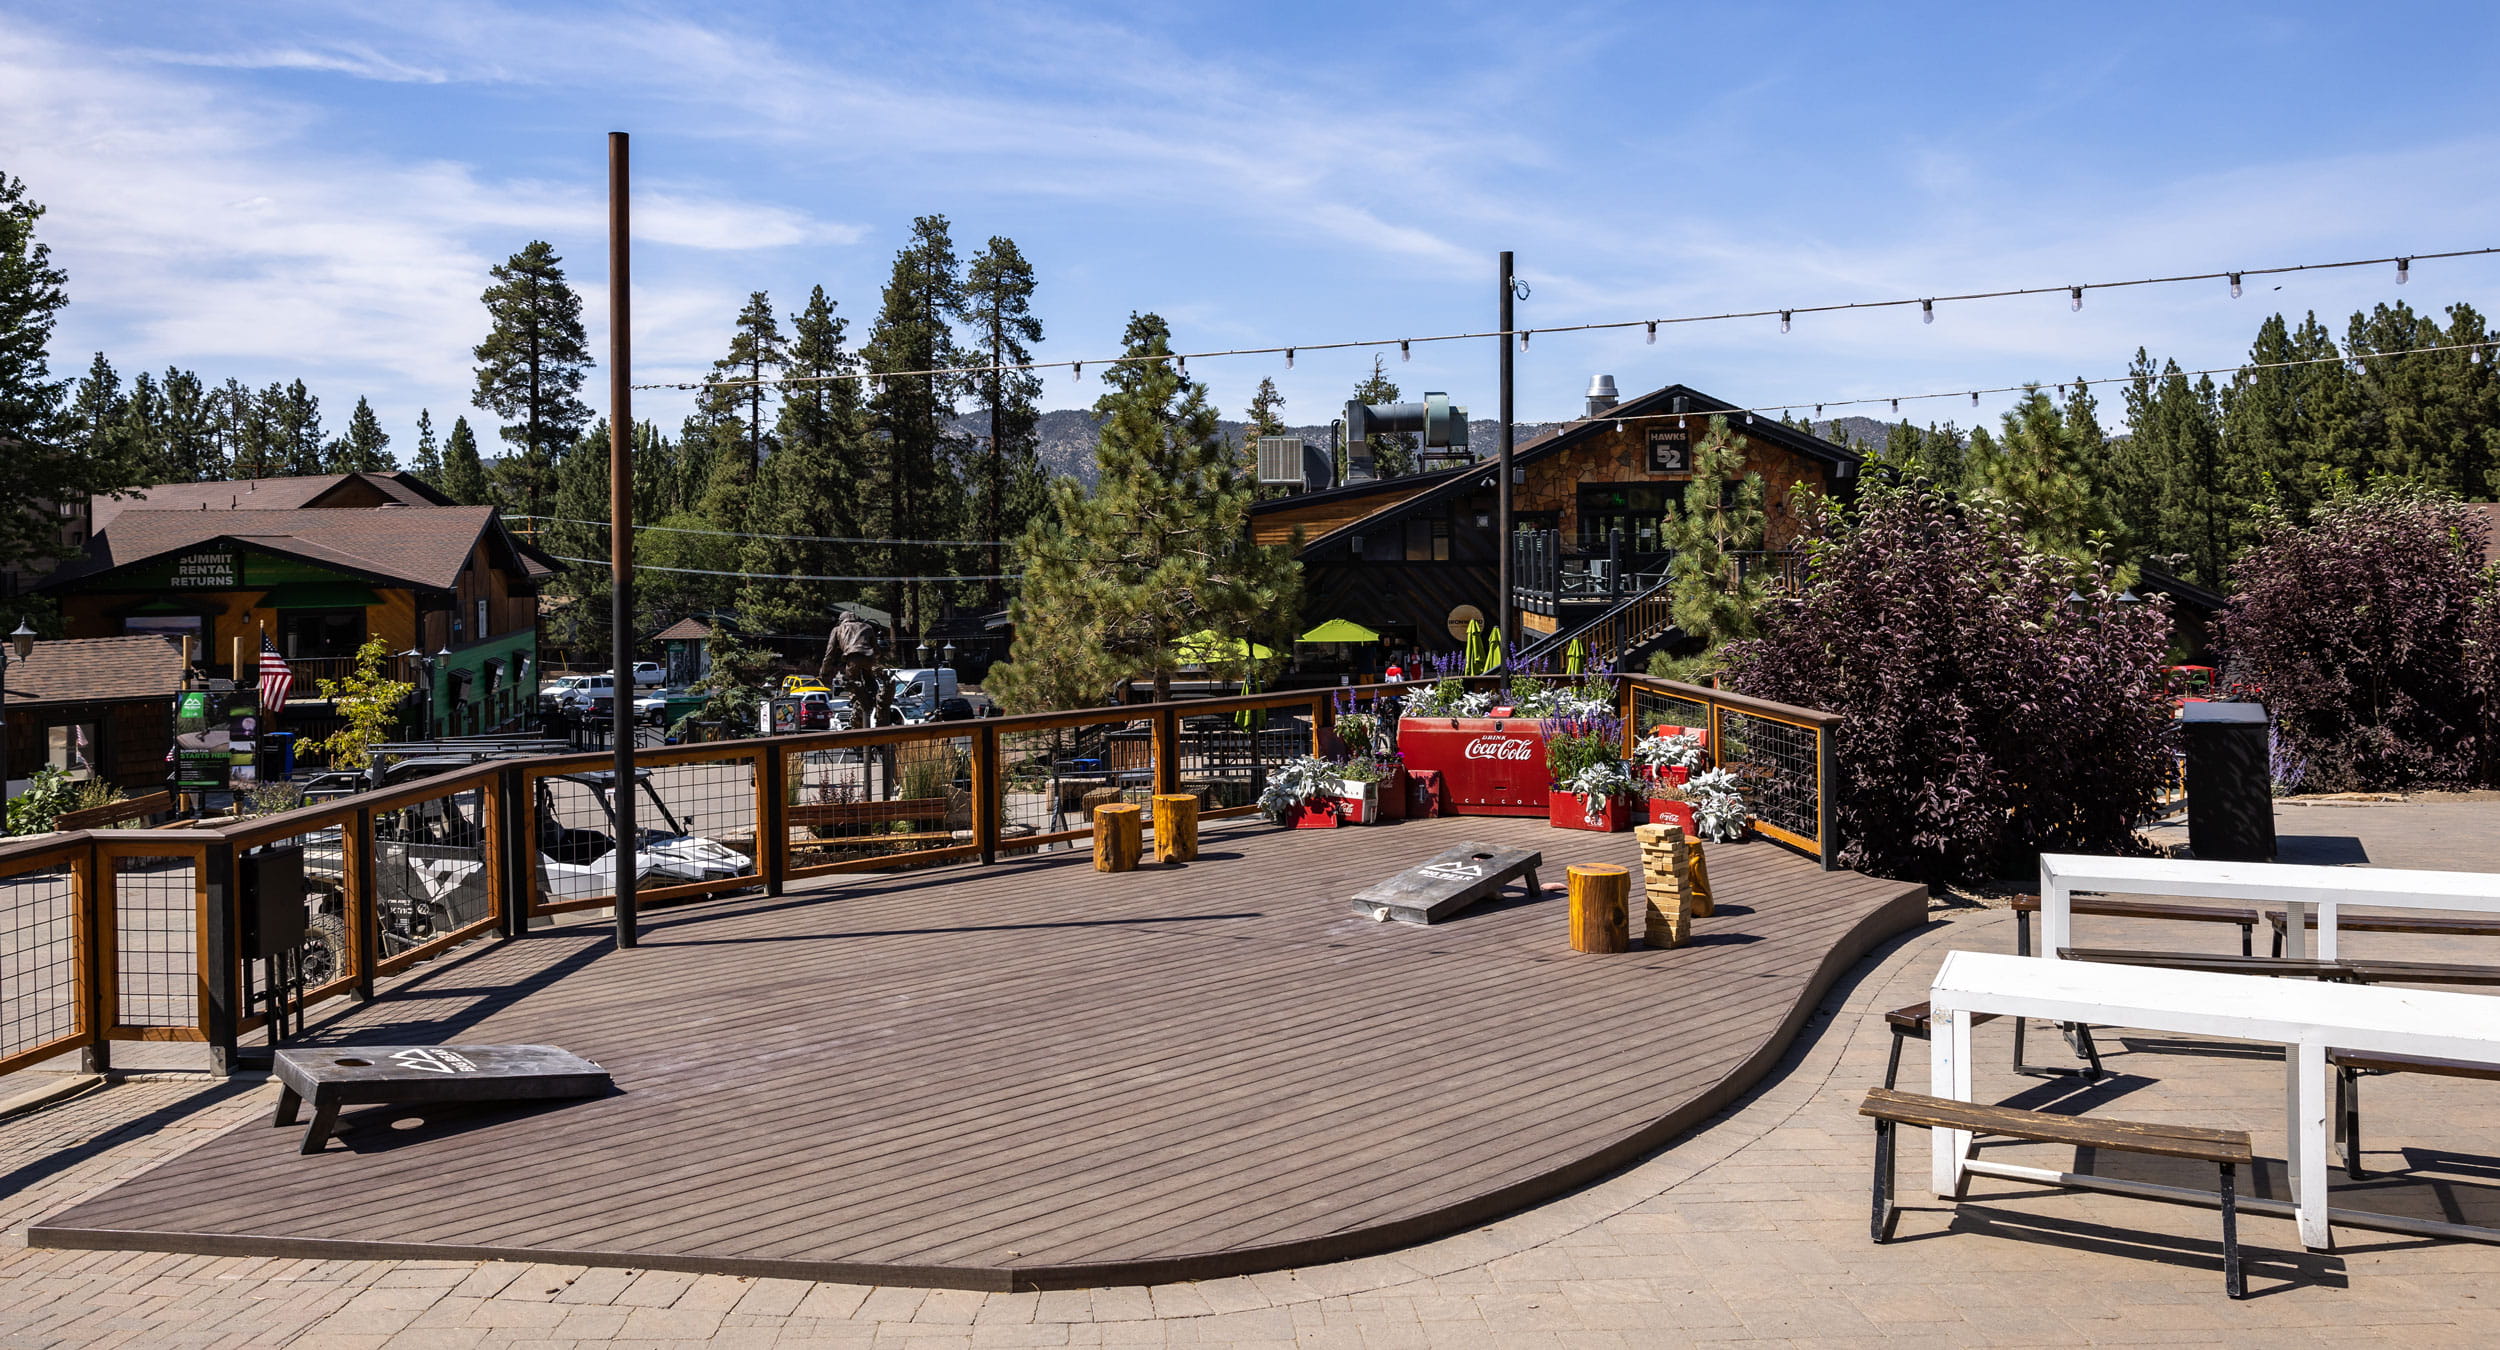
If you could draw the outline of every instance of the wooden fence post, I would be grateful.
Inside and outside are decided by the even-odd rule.
[[[1153,758],[1153,792],[1158,795],[1171,794],[1179,792],[1180,772],[1178,738],[1178,709],[1166,703],[1155,708],[1151,723],[1151,750]]]
[[[119,943],[104,897],[100,868],[109,866],[91,840],[71,875],[78,899],[81,1019],[88,1043],[82,1048],[81,1069],[90,1073],[104,1073],[111,1069],[111,1043],[107,1034],[113,1023],[115,1009],[111,1006],[115,982],[108,974],[108,962],[118,961]]]
[[[1629,951],[1628,918],[1628,871],[1624,867],[1599,864],[1571,864],[1567,870],[1572,950],[1587,953],[1619,953]]]
[[[508,764],[497,769],[491,780],[491,799],[495,804],[499,844],[492,864],[499,880],[504,934],[516,938],[527,932],[535,871],[536,843],[522,807],[523,781],[519,767]]]
[[[977,724],[973,740],[972,785],[973,789],[973,830],[981,864],[995,864],[1000,833],[1000,816],[1004,807],[999,735],[995,727]]]
[[[343,880],[347,890],[344,919],[356,975],[353,996],[363,1003],[374,998],[375,973],[380,957],[376,867],[374,853],[374,812],[362,807],[342,827]]]
[[[220,1078],[231,1076],[237,1066],[239,972],[242,959],[237,938],[237,901],[234,885],[234,848],[223,838],[205,848],[198,858],[200,896],[200,949],[205,968],[199,1017],[210,1058],[211,1071]]]
[[[776,897],[785,893],[788,865],[787,809],[789,793],[788,762],[783,745],[769,741],[759,752],[757,763],[757,789],[756,832],[758,873],[766,895]],[[803,756],[798,762],[804,768]]]

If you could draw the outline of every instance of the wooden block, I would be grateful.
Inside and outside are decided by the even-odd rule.
[[[1688,860],[1686,874],[1691,893],[1690,914],[1696,918],[1712,917],[1715,911],[1701,843],[1696,840],[1686,839],[1685,849]]]
[[[1154,858],[1158,863],[1193,861],[1198,855],[1198,816],[1200,801],[1196,794],[1156,794],[1153,799]]]
[[[1140,863],[1142,827],[1140,808],[1136,804],[1112,803],[1095,807],[1093,816],[1095,829],[1095,869],[1104,872],[1123,872],[1135,870]]]
[[[1597,864],[1573,864],[1567,868],[1572,950],[1581,952],[1618,953],[1629,951],[1628,916],[1629,871],[1623,867]]]
[[[1643,945],[1653,948],[1675,948],[1689,944],[1692,898],[1686,852],[1687,840],[1677,823],[1670,822],[1637,826],[1634,831],[1642,849],[1645,898]]]

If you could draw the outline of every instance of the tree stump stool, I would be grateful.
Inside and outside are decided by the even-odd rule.
[[[1194,861],[1198,855],[1198,819],[1200,800],[1196,794],[1158,794],[1153,797],[1154,858],[1158,863]]]
[[[1653,948],[1676,948],[1689,944],[1693,899],[1687,840],[1677,823],[1667,822],[1637,826],[1634,831],[1641,847],[1645,896],[1643,945]]]
[[[1594,864],[1573,864],[1567,870],[1572,949],[1579,952],[1620,953],[1629,951],[1628,914],[1629,871],[1621,866]]]
[[[1094,866],[1097,871],[1106,872],[1134,871],[1140,863],[1142,827],[1140,808],[1136,804],[1114,803],[1095,806],[1093,815],[1095,834]]]

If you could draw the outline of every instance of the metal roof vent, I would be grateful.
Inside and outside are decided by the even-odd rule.
[[[1615,379],[1609,373],[1594,376],[1586,394],[1586,415],[1592,417],[1616,406],[1619,400]]]

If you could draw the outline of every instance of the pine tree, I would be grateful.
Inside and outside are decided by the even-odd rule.
[[[609,441],[607,420],[595,420],[556,461],[550,521],[529,523],[535,539],[551,553],[564,558],[609,558],[609,531],[603,523],[609,518]],[[545,607],[550,617],[544,639],[549,645],[568,651],[606,651],[612,626],[611,573],[608,567],[576,563],[550,582],[548,592],[564,602]]]
[[[61,422],[61,404],[68,382],[51,377],[48,350],[57,312],[67,304],[65,273],[52,265],[48,246],[35,237],[44,208],[26,197],[23,182],[0,172],[0,444],[0,501],[16,505],[85,502],[90,495],[133,486],[122,462],[84,455]],[[58,550],[57,518],[36,510],[0,509],[0,563],[47,556]]]
[[[160,383],[163,392],[162,451],[168,472],[165,481],[207,482],[223,478],[227,472],[220,443],[219,420],[214,404],[215,397],[196,373],[168,367]]]
[[[1887,428],[1886,442],[1869,458],[1868,469],[1888,469],[1950,489],[1960,486],[1964,476],[1966,448],[1965,439],[1957,425],[1949,421],[1940,426],[1933,423],[1922,429],[1905,420]]]
[[[417,425],[416,447],[408,470],[420,480],[439,489],[444,465],[429,409],[421,409]]]
[[[115,450],[125,461],[134,480],[151,484],[187,481],[185,476],[175,471],[165,445],[165,406],[161,390],[152,374],[143,370],[133,375],[114,434]]]
[[[76,382],[69,405],[64,431],[71,453],[90,463],[115,466],[115,470],[133,482],[144,481],[122,450],[122,424],[127,402],[119,375],[102,352],[96,352],[87,374]]]
[[[1042,326],[1029,307],[1036,283],[1033,269],[1011,239],[994,236],[969,265],[965,284],[966,312],[982,362],[991,368],[974,381],[987,416],[986,453],[981,456],[978,475],[979,537],[989,541],[985,605],[993,611],[1003,605],[1003,540],[1021,534],[1028,521],[1046,505],[1046,480],[1039,465],[1040,380],[1030,371],[1002,369],[1032,361],[1030,345],[1042,340]]]
[[[1768,595],[1768,579],[1744,556],[1762,551],[1767,528],[1764,478],[1747,467],[1749,441],[1731,431],[1724,416],[1712,416],[1707,434],[1693,452],[1693,476],[1686,485],[1681,504],[1672,508],[1663,524],[1663,543],[1671,551],[1672,613],[1679,629],[1711,651],[1727,641],[1761,636],[1760,614]]]
[[[475,438],[464,415],[456,418],[445,445],[442,479],[436,485],[453,503],[464,505],[481,505],[489,503],[491,491]]]
[[[335,443],[336,450],[327,468],[332,472],[365,473],[387,472],[398,467],[388,448],[391,437],[384,431],[368,400],[360,396],[351,416],[347,434]]]
[[[1254,457],[1257,442],[1262,437],[1286,435],[1288,429],[1280,416],[1285,400],[1278,390],[1272,377],[1263,377],[1246,410],[1245,438]]]
[[[772,633],[810,631],[826,625],[833,602],[856,593],[849,584],[793,581],[795,575],[857,574],[857,548],[778,536],[856,536],[858,459],[866,437],[857,381],[838,377],[853,371],[856,362],[844,346],[846,324],[820,286],[813,289],[807,307],[792,316],[785,371],[796,382],[785,387],[776,432],[780,449],[762,466],[752,516],[755,536],[744,541],[738,569],[750,574],[739,588],[738,609],[757,631]]]
[[[509,450],[495,465],[494,494],[507,509],[519,514],[546,515],[553,499],[555,459],[579,434],[591,415],[577,395],[592,362],[580,316],[582,303],[565,279],[560,258],[545,241],[539,239],[491,270],[495,281],[481,295],[490,319],[490,333],[476,348],[476,404],[507,420],[500,433]]]
[[[1012,708],[1031,709],[1091,703],[1120,678],[1151,673],[1158,701],[1167,697],[1179,638],[1201,629],[1283,646],[1299,608],[1299,571],[1288,550],[1253,544],[1247,530],[1252,481],[1222,433],[1203,386],[1186,380],[1171,360],[1141,360],[1113,366],[1103,377],[1112,388],[1095,405],[1104,420],[1097,450],[1100,479],[1090,495],[1069,478],[1052,484],[1053,511],[1029,529],[1016,548],[1024,582],[1014,606],[1016,637],[1011,662],[992,671],[988,687]],[[1169,328],[1158,315],[1133,315],[1123,345],[1130,358],[1169,355]]]
[[[273,437],[274,475],[307,475],[325,472],[325,446],[319,401],[299,378],[286,386],[274,382],[259,397],[259,406]]]
[[[1412,470],[1415,451],[1415,438],[1409,433],[1371,435],[1368,439],[1375,471],[1380,478],[1391,478],[1405,475]],[[1385,374],[1385,356],[1375,355],[1373,370],[1369,377],[1354,387],[1352,398],[1366,404],[1384,404],[1397,402],[1401,396],[1400,387]],[[1344,481],[1347,465],[1339,465],[1339,481]]]
[[[700,396],[697,413],[707,424],[706,440],[726,452],[712,457],[710,478],[702,485],[697,511],[721,530],[742,531],[748,528],[752,493],[757,475],[775,449],[775,434],[766,412],[775,396],[767,381],[786,364],[785,344],[766,292],[757,291],[737,317],[728,353],[713,364],[713,379]]]
[[[1978,490],[2011,506],[2023,522],[2026,538],[2038,549],[2080,559],[2089,558],[2114,534],[2115,522],[2095,490],[2097,463],[2104,451],[2094,422],[2072,418],[2035,385],[2001,418],[2002,439],[1987,441],[1984,459],[1978,453],[1982,444],[1975,433],[1971,463]]]
[[[257,393],[230,376],[221,387],[215,401],[216,424],[231,477],[241,480],[275,476],[284,472],[283,456],[274,422]]]
[[[875,505],[863,534],[898,540],[951,538],[962,525],[963,485],[955,470],[961,445],[948,434],[960,385],[955,377],[903,373],[954,368],[962,364],[950,324],[965,310],[959,269],[945,216],[916,217],[911,243],[898,252],[863,354],[872,379],[870,405],[877,442],[875,477],[866,495]],[[897,617],[900,637],[923,632],[941,587],[898,580],[888,584],[885,607]],[[893,577],[934,574],[947,562],[927,546],[897,543],[883,550],[882,566]]]

